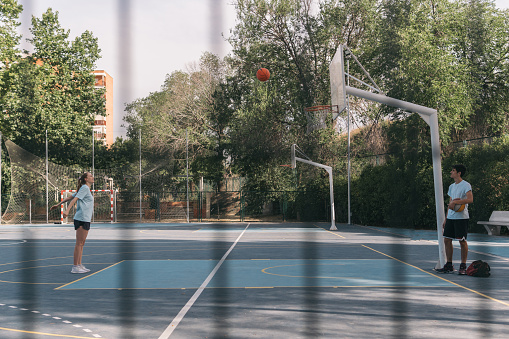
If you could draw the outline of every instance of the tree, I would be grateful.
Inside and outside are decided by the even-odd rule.
[[[0,0],[0,65],[4,65],[10,61],[12,61],[17,51],[17,47],[20,37],[16,32],[16,27],[21,24],[17,21],[23,7],[14,0]]]
[[[6,68],[13,63],[18,52],[17,46],[20,38],[16,31],[16,27],[19,26],[18,17],[22,10],[22,6],[18,4],[16,0],[0,0],[0,118],[4,117],[4,110],[2,109],[5,105],[6,98],[9,91],[9,86],[12,82],[12,77],[10,73],[6,72]],[[10,184],[10,177],[7,165],[8,154],[2,149],[2,157],[0,160],[3,166],[2,177],[2,184],[0,188],[0,194],[4,195],[9,190]],[[2,207],[6,207],[8,200],[3,197],[0,208],[0,216],[4,210]],[[0,124],[0,131],[4,132]],[[2,147],[2,140],[0,140],[0,147]]]
[[[461,9],[458,3],[453,3],[447,0],[437,0],[426,2],[409,0],[403,2],[389,1],[384,4],[378,17],[379,21],[373,34],[363,59],[388,96],[437,109],[439,114],[440,137],[443,144],[450,142],[453,132],[467,128],[469,116],[473,114],[472,101],[468,89],[468,70],[463,61],[451,52],[455,39],[455,27],[458,20],[458,13]],[[411,119],[405,124],[410,128],[417,129],[414,134],[422,145],[428,145],[428,127],[418,119]],[[405,117],[406,113],[386,107],[384,113],[397,118]]]
[[[427,2],[409,0],[383,2],[375,30],[367,43],[362,59],[385,91],[390,96],[437,109],[439,114],[440,137],[444,145],[460,138],[474,138],[499,132],[507,126],[508,96],[508,38],[506,33],[509,23],[507,13],[496,10],[492,1],[484,0],[459,1],[453,0],[436,0]],[[425,131],[427,127],[420,121],[409,120],[407,126]],[[389,108],[384,113],[400,115]]]
[[[18,52],[17,46],[19,42],[20,37],[16,32],[16,27],[21,24],[17,21],[22,10],[22,6],[18,4],[16,0],[0,0],[0,105],[3,105],[6,99],[6,95],[9,90],[9,85],[12,81],[10,78],[11,74],[6,72],[6,68],[13,63]]]
[[[185,168],[186,140],[189,145],[189,156],[191,161],[198,159],[196,163],[191,166],[201,174],[210,179],[224,176],[224,170],[222,164],[224,157],[219,145],[223,142],[226,125],[214,111],[214,95],[221,96],[217,91],[224,75],[224,64],[218,57],[210,53],[203,53],[198,65],[190,65],[187,72],[177,71],[167,76],[161,90],[153,93],[146,97],[135,101],[126,106],[127,115],[124,119],[128,126],[128,137],[138,140],[138,134],[141,130],[143,147],[147,152],[147,156],[154,161],[158,158],[164,157],[172,162],[173,172],[180,172]],[[213,168],[206,169],[211,163]]]
[[[461,13],[459,18],[461,25],[456,25],[457,39],[453,49],[462,57],[468,69],[469,94],[473,99],[473,107],[474,113],[469,120],[474,137],[489,135],[500,132],[507,127],[509,107],[509,38],[507,34],[509,27],[509,13],[496,10],[492,1],[484,0],[470,0]]]
[[[84,146],[90,144],[95,114],[104,114],[104,91],[95,89],[93,71],[95,62],[100,58],[97,39],[87,30],[72,41],[68,41],[70,31],[62,29],[58,20],[58,13],[48,9],[40,19],[33,17],[31,31],[34,37],[30,40],[35,51],[31,54],[26,51],[5,69],[9,79],[8,89],[0,111],[5,113],[1,128],[6,137],[25,149],[35,154],[44,154],[45,140],[45,131],[48,130],[48,141],[53,153],[49,155],[54,161],[66,164],[80,164],[88,167],[90,157],[83,157],[83,154],[90,154],[90,147]]]
[[[244,87],[243,95],[236,99],[234,123],[230,130],[233,162],[251,181],[264,180],[252,185],[269,189],[279,187],[284,180],[279,171],[269,171],[267,167],[275,167],[289,162],[290,144],[297,142],[312,157],[323,154],[323,148],[331,143],[330,134],[317,132],[305,136],[307,120],[303,112],[305,107],[330,103],[329,64],[339,45],[347,43],[353,48],[358,46],[372,23],[371,17],[377,7],[373,1],[333,0],[327,1],[253,0],[238,0],[236,4],[238,22],[229,41],[233,47],[236,81]],[[257,69],[263,66],[272,72],[271,80],[261,84],[253,78]],[[262,176],[259,172],[274,173],[273,177]],[[327,157],[326,161],[338,161],[333,157]]]

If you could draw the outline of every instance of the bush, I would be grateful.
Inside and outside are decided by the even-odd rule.
[[[351,202],[352,222],[365,225],[399,227],[426,229],[436,229],[436,214],[432,164],[430,154],[416,152],[399,156],[394,156],[382,165],[365,167],[358,176],[352,178]],[[469,206],[471,232],[483,232],[484,228],[476,223],[480,220],[488,220],[493,210],[509,210],[509,136],[499,138],[491,144],[476,145],[458,149],[443,157],[442,166],[444,200],[447,204],[449,198],[446,194],[451,183],[450,172],[452,165],[462,163],[468,168],[464,178],[472,185],[474,203]],[[347,185],[346,180],[338,179],[336,191],[337,199],[341,212],[338,219],[345,223],[347,207],[346,203]]]

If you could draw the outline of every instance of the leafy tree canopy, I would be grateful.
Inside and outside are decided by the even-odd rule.
[[[18,55],[13,63],[9,64],[3,71],[4,79],[8,79],[7,89],[0,108],[3,115],[0,127],[5,136],[32,153],[39,155],[44,154],[46,129],[48,131],[48,141],[53,153],[49,156],[58,162],[68,164],[76,164],[89,165],[90,156],[82,157],[90,152],[90,143],[95,114],[104,114],[104,91],[95,89],[93,71],[95,63],[100,56],[97,38],[87,31],[69,42],[69,31],[62,28],[58,20],[58,13],[49,9],[39,18],[33,17],[31,31],[34,37],[28,41],[32,43],[34,52],[30,54],[26,50],[23,55]]]

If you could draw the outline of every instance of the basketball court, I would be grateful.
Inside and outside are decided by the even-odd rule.
[[[330,114],[333,118],[348,108],[347,94],[419,114],[430,127],[437,229],[433,231],[376,228],[349,224],[335,224],[332,168],[301,157],[297,145],[292,146],[290,167],[295,168],[298,161],[327,170],[330,184],[330,223],[246,223],[141,223],[143,208],[155,209],[160,204],[157,199],[143,207],[141,157],[139,172],[139,199],[137,205],[127,201],[123,208],[140,219],[140,223],[124,224],[115,222],[117,204],[112,176],[104,175],[110,187],[96,192],[104,198],[99,208],[111,223],[93,223],[84,249],[83,262],[91,271],[85,274],[70,274],[76,233],[71,225],[49,224],[49,181],[53,180],[54,195],[68,193],[69,182],[59,182],[64,171],[73,177],[67,168],[48,169],[48,163],[17,148],[20,164],[39,165],[38,173],[46,173],[46,225],[2,225],[0,268],[0,338],[8,338],[199,338],[440,338],[451,337],[474,338],[506,338],[509,322],[509,294],[505,288],[509,277],[509,241],[507,237],[472,234],[469,238],[469,261],[486,260],[492,267],[492,277],[484,278],[436,273],[433,269],[444,265],[445,254],[440,231],[445,215],[437,110],[387,97],[375,86],[361,82],[380,94],[369,92],[349,86],[348,64],[350,59],[358,62],[350,49],[345,69],[343,46],[340,46],[330,65],[331,105],[310,107],[306,111],[309,131],[323,128]],[[6,214],[15,222],[23,221],[28,207],[31,224],[32,201],[20,196]],[[164,202],[169,206],[187,210],[185,217],[189,221],[189,196],[181,200]],[[17,183],[28,186],[29,180],[20,172]],[[212,207],[205,198],[205,206],[198,204],[200,210],[210,211]],[[454,261],[458,266],[459,250],[456,246]],[[348,151],[348,178],[350,178],[350,155]],[[135,180],[136,176],[124,176],[123,180]],[[62,206],[58,220],[64,223]]]
[[[330,231],[327,223],[116,224],[93,224],[84,251],[84,264],[92,271],[87,274],[70,274],[75,230],[69,225],[4,225],[2,231],[0,269],[0,338],[13,338],[279,338],[290,335],[295,338],[413,337],[418,338],[454,336],[504,338],[509,324],[509,294],[503,288],[509,276],[509,241],[507,237],[470,234],[470,262],[477,259],[488,261],[492,268],[492,277],[478,278],[453,274],[440,275],[432,270],[438,259],[436,232],[404,229],[390,229],[338,224],[338,231]],[[455,262],[457,266],[459,250],[455,248]]]

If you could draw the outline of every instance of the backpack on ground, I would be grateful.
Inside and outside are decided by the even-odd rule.
[[[490,275],[490,267],[488,263],[481,260],[475,260],[477,261],[473,261],[466,271],[467,275],[477,277],[489,277]]]

